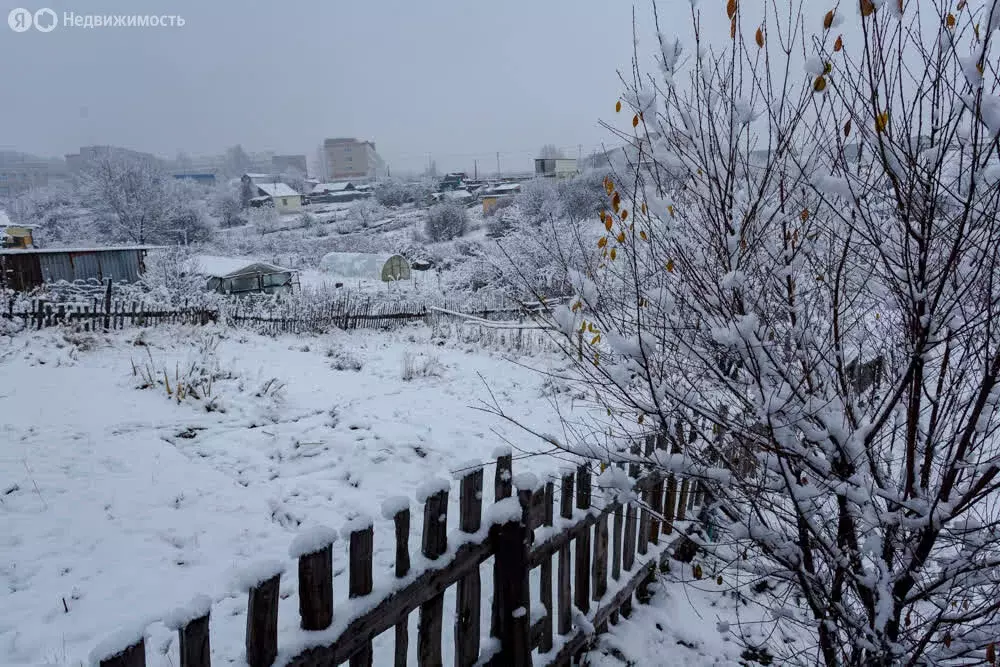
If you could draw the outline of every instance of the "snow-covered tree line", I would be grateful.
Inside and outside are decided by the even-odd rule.
[[[567,450],[606,462],[619,459],[648,432],[665,445],[647,464],[700,481],[712,498],[716,540],[704,546],[705,570],[743,594],[755,583],[770,628],[719,626],[750,647],[763,635],[779,664],[871,665],[995,664],[1000,626],[1000,443],[997,408],[1000,403],[1000,83],[995,42],[1000,24],[1000,2],[866,0],[815,5],[787,0],[729,0],[728,4],[685,3],[690,28],[675,36],[655,13],[657,73],[632,68],[620,110],[629,163],[604,180],[603,236],[581,243],[566,268],[577,298],[548,317],[601,416],[547,439]],[[712,24],[726,26],[719,35],[704,31]],[[670,30],[680,23],[671,5]]]

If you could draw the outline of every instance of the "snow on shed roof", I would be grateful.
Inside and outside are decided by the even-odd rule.
[[[262,267],[275,273],[293,272],[293,270],[282,267],[250,257],[235,258],[209,255],[196,255],[189,260],[189,270],[193,273],[207,277],[225,278],[239,275],[246,272],[253,267]]]
[[[4,227],[12,225],[12,222],[5,211],[2,209],[0,209],[0,226]]]
[[[255,186],[269,197],[283,197],[300,196],[300,194],[289,186],[283,183],[259,183]]]
[[[332,183],[318,183],[311,191],[315,194],[320,194],[328,192],[341,192],[356,188],[351,182],[338,182]]]
[[[136,245],[132,246],[82,247],[50,248],[8,249],[0,249],[0,255],[44,254],[81,253],[115,252],[124,251],[142,251],[162,249],[168,248],[169,246]]]

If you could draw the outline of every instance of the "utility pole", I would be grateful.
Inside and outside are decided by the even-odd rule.
[[[497,166],[497,179],[500,180],[502,176],[501,177],[500,160],[500,153],[498,150],[496,154]]]
[[[474,180],[478,180],[478,160],[474,160]]]

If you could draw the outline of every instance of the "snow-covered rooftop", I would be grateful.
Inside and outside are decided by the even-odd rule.
[[[2,209],[0,209],[0,227],[11,226],[12,222],[6,212]]]
[[[336,183],[321,183],[316,185],[312,190],[312,194],[321,194],[329,192],[342,192],[354,188],[353,184],[349,182],[338,182]]]
[[[300,196],[300,194],[288,185],[283,183],[257,183],[256,187],[270,197],[285,197]]]
[[[291,270],[251,257],[230,257],[206,255],[196,255],[189,260],[189,270],[193,273],[204,276],[222,278],[237,275],[254,266],[261,266],[270,268],[276,273],[292,271]]]
[[[84,253],[122,251],[129,251],[150,250],[167,248],[169,246],[134,245],[132,246],[83,247],[49,248],[7,249],[0,250],[0,255],[41,254]]]

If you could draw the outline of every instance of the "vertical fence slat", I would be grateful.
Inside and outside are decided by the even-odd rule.
[[[480,600],[481,592],[481,582],[479,568],[457,583],[455,642],[455,662],[461,667],[475,665],[479,656],[481,608]],[[466,533],[475,533],[480,530],[482,521],[482,496],[484,471],[480,468],[463,476],[460,489],[460,530]]]
[[[511,497],[513,490],[512,455],[508,453],[496,457],[494,485],[494,498],[495,502]],[[500,610],[496,594],[500,584],[496,562],[494,558],[493,575],[493,589],[494,593],[491,611],[490,636],[497,637]]]
[[[530,633],[530,620],[529,569],[528,564],[530,532],[527,523],[533,494],[530,490],[518,493],[522,503],[523,513],[521,520],[490,527],[490,535],[501,586],[494,595],[500,602],[500,620],[498,631],[500,642],[500,653],[494,664],[516,667],[528,667],[532,665]]]
[[[585,614],[590,611],[591,544],[591,532],[590,527],[586,525],[576,540],[575,564],[574,601],[577,608]],[[591,475],[587,463],[578,467],[577,476],[577,483],[576,506],[578,510],[589,511],[591,503]]]
[[[684,478],[681,483],[676,515],[677,521],[684,521],[686,517],[687,504],[688,500],[689,480]]]
[[[246,646],[247,662],[251,667],[268,667],[272,665],[277,655],[277,629],[280,573],[250,589],[249,594],[247,618]]]
[[[210,613],[190,621],[184,626],[178,629],[179,645],[180,667],[211,667],[210,632]]]
[[[145,656],[145,643],[144,638],[140,638],[136,643],[129,646],[116,655],[104,659],[99,662],[99,667],[145,667],[146,663]]]
[[[369,525],[363,529],[355,530],[350,533],[349,556],[349,597],[353,598],[366,596],[371,593],[373,585],[372,563],[373,559],[374,535],[373,526]],[[372,646],[370,642],[349,658],[350,667],[371,667],[373,663],[373,657]]]
[[[539,645],[539,651],[544,654],[553,648],[553,617],[554,611],[553,607],[552,578],[552,559],[550,555],[544,559],[540,567],[540,600],[547,613],[543,622],[542,635]],[[544,491],[544,503],[543,524],[547,527],[553,526],[554,483],[550,481],[546,483]]]
[[[635,503],[631,502],[626,506],[623,542],[623,567],[626,572],[631,572],[633,568],[634,564],[636,540],[636,507]],[[622,614],[627,618],[631,612],[631,595],[622,606]]]
[[[418,665],[425,667],[442,665],[442,649],[441,642],[443,618],[443,607],[444,597],[442,593],[420,606],[418,630]],[[425,505],[423,529],[422,552],[427,559],[435,560],[447,550],[447,521],[448,491],[441,491],[427,498]]]
[[[675,508],[677,492],[676,477],[672,473],[667,476],[665,488],[665,496],[663,512],[664,512],[663,533],[668,535],[673,532],[673,523],[675,516]]]
[[[648,509],[650,502],[650,491],[648,488],[641,493],[642,501],[640,505],[639,516],[639,523],[637,551],[639,555],[645,555],[648,550],[649,527],[650,517]]]
[[[571,631],[572,623],[572,616],[571,601],[572,597],[571,580],[571,557],[570,548],[568,544],[561,547],[558,554],[558,590],[557,594],[558,616],[558,635],[567,635]],[[568,520],[572,519],[574,488],[574,472],[568,472],[562,476],[561,485],[560,515],[562,519]]]
[[[594,535],[593,566],[592,572],[593,576],[593,600],[596,602],[602,599],[607,592],[608,558],[608,546],[609,536],[608,515],[602,513],[595,526]],[[604,624],[596,628],[598,633],[606,632],[608,627]]]
[[[333,585],[332,542],[317,551],[302,555],[298,558],[298,570],[300,625],[303,630],[322,630],[329,627],[333,618]]]
[[[404,577],[409,573],[410,565],[410,560],[408,544],[410,527],[410,511],[408,507],[395,513],[393,517],[394,522],[396,550],[395,561],[395,576],[399,578]],[[394,667],[406,667],[407,659],[409,638],[408,617],[395,625]]]
[[[611,541],[612,548],[611,573],[612,579],[617,582],[620,578],[621,572],[622,544],[623,522],[624,511],[622,506],[619,502],[615,507],[613,514]],[[611,616],[611,620],[612,624],[618,624],[618,612],[616,609]]]

